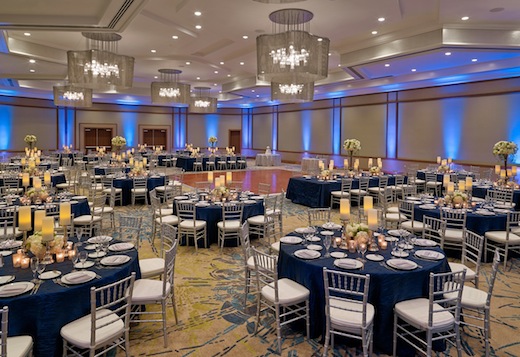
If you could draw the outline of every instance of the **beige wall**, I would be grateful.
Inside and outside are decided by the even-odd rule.
[[[224,148],[229,146],[229,130],[241,130],[241,115],[206,115],[189,113],[187,124],[187,133],[186,137],[188,143],[192,143],[196,147],[200,147],[202,152],[204,148],[208,148],[208,138],[212,135],[216,136],[218,140],[217,146],[220,148]]]

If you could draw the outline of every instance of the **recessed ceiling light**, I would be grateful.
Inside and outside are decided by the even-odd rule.
[[[155,49],[151,49],[151,53],[156,53],[157,51]]]
[[[174,36],[173,34],[172,39],[176,39],[175,40],[179,38],[179,36],[175,35]]]
[[[220,73],[216,70],[213,72],[216,74]]]
[[[242,65],[246,64],[243,62],[238,63],[241,65]]]
[[[231,77],[231,74],[228,74],[227,77]]]
[[[258,98],[261,96],[258,94],[255,96]]]
[[[200,16],[203,14],[199,11],[195,11],[194,14],[196,16]]]
[[[36,71],[34,69],[30,69],[30,72],[33,73]]]
[[[338,67],[341,67],[341,64],[338,64]]]
[[[244,39],[248,39],[248,36],[247,35],[243,35],[242,38]]]
[[[449,56],[453,53],[449,52],[446,52],[445,55],[447,56]]]
[[[414,68],[410,70],[413,72],[416,72],[416,69]]]
[[[27,36],[31,36],[31,33],[27,32],[24,32],[24,35]]]
[[[217,83],[215,83],[212,85],[217,86]]]
[[[388,64],[383,65],[386,67],[390,67],[390,64],[386,63]]]
[[[379,23],[380,22],[384,22],[386,19],[383,17],[379,17],[381,18],[378,18]]]
[[[470,20],[469,19],[469,17],[468,16],[464,16],[460,19],[464,21]]]
[[[224,65],[224,61],[222,61],[221,60],[220,65]]]
[[[317,40],[318,42],[322,42],[324,40],[322,38],[318,38]]]
[[[186,65],[190,65],[192,63],[188,61],[185,62]]]
[[[154,79],[158,79],[158,76],[154,76]]]
[[[33,59],[30,59],[29,62],[33,64],[37,61]]]
[[[478,60],[477,58],[474,58],[470,61],[475,62],[479,61]]]
[[[253,93],[256,91],[254,89],[250,91]]]
[[[195,28],[200,30],[201,28],[202,30],[202,26],[200,25],[196,25]]]
[[[375,31],[375,30],[370,33],[373,35],[379,34],[378,33],[378,31]]]
[[[329,56],[333,55],[329,52],[328,55]]]
[[[196,77],[197,80],[200,80],[200,77]]]

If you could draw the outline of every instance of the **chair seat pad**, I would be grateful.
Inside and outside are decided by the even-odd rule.
[[[384,190],[384,188],[376,187],[371,187],[367,189],[369,190],[367,191],[375,193],[383,192]]]
[[[399,213],[388,213],[385,215],[385,219],[388,221],[394,222],[398,222],[402,220],[407,219],[407,217]]]
[[[157,276],[164,272],[164,267],[165,263],[164,259],[160,258],[147,258],[143,259],[139,259],[139,265],[141,273],[141,278],[145,279]]]
[[[148,191],[147,188],[133,188],[132,187],[131,192],[138,193],[146,193]]]
[[[192,221],[194,220],[183,220],[179,225],[180,228],[188,229],[193,228],[200,229],[206,226],[206,221],[198,220]]]
[[[89,314],[63,326],[60,331],[62,337],[71,343],[81,348],[89,348],[91,336],[91,314]],[[104,316],[96,321],[96,322],[101,325],[114,320],[113,322],[96,330],[96,337],[95,344],[100,345],[113,340],[124,333],[124,321],[111,311],[106,309],[103,309],[96,312],[97,316]]]
[[[310,292],[307,288],[300,284],[290,279],[283,278],[278,280],[278,291],[279,303],[282,305],[292,305],[306,300],[309,298]],[[269,301],[274,302],[275,298],[274,282],[261,289],[262,296]]]
[[[66,182],[64,183],[59,183],[55,185],[55,187],[60,188],[66,188],[70,187],[74,185],[74,183]]]
[[[425,226],[423,222],[417,221],[413,221],[409,220],[401,223],[401,227],[406,230],[414,232],[422,232],[425,228]]]
[[[449,262],[449,265],[452,272],[455,272],[466,270],[465,280],[468,281],[475,279],[476,275],[475,271],[471,269],[463,264],[454,262]]]
[[[82,215],[73,219],[73,223],[81,225],[90,224],[91,220],[94,224],[95,223],[102,221],[102,217],[100,216]]]
[[[179,218],[175,215],[168,215],[157,218],[156,218],[155,222],[158,223],[166,223],[172,225],[178,225],[179,221]]]
[[[155,187],[155,189],[157,192],[161,192],[162,193],[168,190],[173,190],[173,185],[162,185],[164,186],[159,186]]]
[[[352,194],[355,195],[366,195],[369,193],[365,190],[357,189],[351,189],[350,192],[351,196]]]
[[[425,180],[416,178],[415,181],[416,184],[425,184],[426,182]]]
[[[443,183],[436,181],[428,181],[427,183],[426,181],[426,186],[432,186],[434,187],[439,186]]]
[[[507,232],[505,231],[489,231],[485,233],[486,240],[487,239],[501,243],[506,243],[507,239]],[[520,244],[520,236],[512,233],[510,233],[509,236],[509,244],[513,243],[514,244]]]
[[[458,242],[462,242],[464,234],[462,229],[455,229],[447,228],[444,233],[444,239],[450,241]]]
[[[399,213],[399,207],[395,206],[394,206],[387,208],[387,213]]]
[[[155,209],[155,215],[158,216],[165,216],[170,215],[174,212],[171,211],[173,210],[169,208],[158,208],[160,209]]]
[[[330,315],[331,325],[344,331],[356,332],[362,329],[362,305],[359,301],[355,302],[335,299],[331,296],[330,303]],[[372,324],[376,310],[372,304],[367,303],[366,322],[368,326]],[[359,310],[357,311],[350,311],[352,310]]]
[[[280,250],[280,242],[278,241],[276,242],[275,242],[271,244],[271,248],[274,252],[278,253]]]
[[[265,222],[265,216],[263,215],[256,215],[258,216],[249,217],[247,220],[248,223],[254,225],[263,225]]]
[[[461,299],[461,308],[484,308],[486,305],[487,296],[487,292],[481,290],[470,286],[464,286]]]
[[[429,300],[425,298],[418,298],[395,303],[394,310],[397,315],[418,328],[425,330],[428,328],[428,322]],[[454,316],[448,311],[441,312],[433,313],[432,327],[437,331],[443,331],[451,329],[455,322]],[[434,302],[433,307],[433,311],[439,311],[444,308],[440,305]]]
[[[33,344],[32,336],[23,335],[21,336],[13,336],[7,338],[7,356],[9,357],[28,356]]]
[[[114,192],[115,192],[117,196],[118,193],[122,193],[122,189],[120,188],[114,188]],[[102,190],[104,191],[102,192],[109,194],[111,194],[111,188],[106,188]]]
[[[163,283],[161,280],[145,279],[137,279],[134,284],[132,296],[132,305],[151,303],[159,301],[163,298]],[[167,295],[172,285],[168,282],[166,284],[166,293]]]
[[[331,195],[335,197],[347,198],[351,195],[347,192],[339,191],[333,191],[332,190]]]
[[[223,221],[218,222],[217,225],[218,229],[228,231],[236,231],[240,229],[241,227],[241,222],[238,220],[227,220],[225,223],[225,227]]]
[[[96,215],[98,215],[102,213],[105,214],[114,212],[114,211],[113,207],[107,206],[106,206],[102,208],[100,207],[95,208],[91,211]]]

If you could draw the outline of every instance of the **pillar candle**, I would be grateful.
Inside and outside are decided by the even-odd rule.
[[[441,162],[441,156],[437,156],[437,164],[440,164]]]
[[[443,185],[446,186],[447,186],[450,181],[450,175],[443,175]]]
[[[129,165],[132,166],[134,165],[134,158],[132,157],[130,157],[129,161]]]
[[[498,175],[499,175],[501,170],[501,166],[499,165],[495,165],[495,174]]]
[[[370,209],[368,210],[367,211],[367,220],[368,228],[371,230],[377,230],[378,226],[378,211],[375,209]]]
[[[60,204],[59,221],[60,225],[63,226],[69,226],[71,223],[71,206],[70,202],[64,202]]]
[[[466,188],[471,194],[473,183],[473,178],[468,176],[467,178],[466,176],[465,183]]]
[[[441,165],[447,165],[447,161],[448,160],[444,159],[441,161]]]
[[[453,182],[449,182],[447,188],[447,192],[449,193],[453,193],[454,191],[454,184]]]
[[[36,165],[40,165],[41,162],[40,157],[36,157],[35,162]]]
[[[369,213],[368,212],[368,210],[373,209],[373,197],[371,196],[364,196],[363,201],[363,209],[365,214]]]
[[[26,159],[24,158],[21,159],[21,164],[24,165],[26,164]]]
[[[331,172],[334,168],[334,162],[335,161],[331,160],[329,162],[329,169]]]
[[[112,152],[112,158],[115,159],[116,157],[116,153],[114,152]]]
[[[500,170],[500,176],[501,178],[505,178],[506,176],[506,171],[504,170]]]
[[[512,175],[515,176],[516,176],[517,172],[517,166],[512,166],[511,169]]]
[[[29,175],[28,173],[23,173],[22,176],[22,184],[24,187],[28,187],[29,185],[29,180],[30,182]]]
[[[459,190],[461,191],[465,191],[466,189],[465,180],[459,180],[458,187]]]
[[[207,176],[207,181],[209,182],[213,182],[213,171],[208,171]]]
[[[18,210],[18,219],[19,223],[18,225],[20,230],[25,231],[29,231],[32,229],[31,214],[31,207],[29,206],[20,206]]]
[[[41,231],[42,229],[42,223],[44,216],[45,218],[46,212],[43,210],[36,210],[34,214],[34,231]]]
[[[45,171],[44,176],[44,182],[46,186],[49,186],[51,183],[51,175],[49,171]]]
[[[344,169],[347,169],[348,167],[348,159],[344,159]]]
[[[42,221],[42,242],[49,242],[53,240],[54,238],[54,218],[52,217],[44,217]]]
[[[232,172],[226,172],[226,180],[228,183],[228,185],[231,181],[232,183]]]
[[[340,219],[343,220],[349,220],[350,218],[350,203],[349,199],[343,199],[345,198],[341,199],[340,200]]]
[[[448,158],[448,162],[447,160],[448,164],[450,164],[452,163],[452,158]]]
[[[146,166],[147,164],[147,158],[145,158],[147,157],[143,158],[143,165]]]
[[[38,190],[41,189],[42,185],[41,183],[41,179],[38,177],[34,177],[33,180],[33,187]]]
[[[373,166],[373,160],[374,159],[370,158],[368,160],[368,166],[369,168]]]
[[[512,170],[511,169],[507,169],[507,176],[510,177],[512,176]]]

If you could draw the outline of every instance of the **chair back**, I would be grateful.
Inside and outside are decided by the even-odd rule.
[[[124,331],[122,335],[128,333],[129,329],[130,314],[131,308],[131,299],[135,277],[135,271],[131,275],[118,281],[97,288],[93,286],[90,291],[91,311],[91,334],[90,349],[96,348],[96,341],[98,333],[103,335],[103,331],[110,330],[110,326],[115,326],[124,323]]]
[[[512,203],[514,191],[513,189],[496,187],[488,190],[486,194],[486,201],[491,202],[489,203],[500,204],[509,205]]]
[[[107,195],[105,194],[101,194],[103,195],[95,195],[93,199],[92,212],[96,212],[96,215],[101,215],[103,214]],[[94,214],[91,215],[94,216]]]
[[[249,259],[252,255],[252,253],[250,243],[249,229],[249,225],[247,221],[246,221],[242,224],[240,232],[240,240],[241,244],[244,254],[244,264],[247,265],[248,258]]]
[[[492,294],[496,280],[496,275],[497,277],[498,270],[500,263],[500,254],[498,250],[499,249],[496,249],[494,255],[491,275],[489,279],[488,286],[488,291],[486,301],[486,309],[490,309],[491,297],[492,299]]]
[[[195,225],[196,215],[196,207],[194,203],[190,201],[182,200],[176,200],[176,213],[179,219],[182,220],[193,220],[194,225]]]
[[[0,237],[7,239],[15,239],[16,235],[16,223],[18,206],[11,206],[7,207],[0,207]]]
[[[467,214],[465,209],[441,209],[440,214],[441,222],[442,220],[444,225],[444,229],[450,228],[448,229],[454,229],[465,230]]]
[[[399,203],[399,210],[400,214],[406,217],[406,219],[414,221],[414,203],[410,201],[406,200],[400,200]]]
[[[433,172],[426,172],[425,175],[425,181],[435,183],[437,182],[437,173]]]
[[[330,207],[326,207],[328,208],[309,208],[308,211],[308,220],[309,226],[314,226],[320,224],[326,223],[331,221],[331,211]]]
[[[512,230],[517,231],[520,226],[520,211],[511,211],[507,213],[506,228],[507,233],[506,236],[506,240],[509,240],[509,236]]]
[[[379,190],[383,190],[387,187],[389,178],[388,176],[380,176],[379,178],[378,187],[381,189]]]
[[[261,195],[269,195],[271,192],[271,184],[265,183],[259,183],[258,186],[258,194]]]
[[[366,177],[363,177],[359,178],[359,190],[363,191],[367,191],[368,190],[370,178]]]
[[[341,180],[341,192],[344,193],[349,193],[352,187],[352,181],[354,181],[350,178],[345,178],[344,176]]]
[[[0,357],[7,357],[7,345],[8,323],[8,310],[9,310],[8,306],[4,306],[0,311],[1,317],[0,340]]]
[[[484,236],[478,234],[468,230],[466,230],[465,233],[462,249],[461,263],[465,265],[469,262],[475,266],[475,273],[478,278],[480,268],[480,264],[482,256],[484,244]]]
[[[274,290],[274,303],[279,304],[278,276],[277,269],[277,256],[267,254],[256,249],[257,248],[252,247],[252,251],[254,259],[257,284],[258,292],[263,288],[261,287],[267,287]]]
[[[244,207],[243,203],[238,203],[226,202],[222,204],[222,218],[223,228],[226,229],[226,223],[230,224],[228,223],[231,221],[238,221],[242,224],[243,208]]]
[[[140,238],[142,223],[142,217],[135,216],[131,216],[119,215],[119,224],[118,231],[119,235],[118,239],[124,241],[128,241],[133,242],[137,250],[140,244]]]
[[[464,286],[461,282],[465,282],[466,269],[461,271],[440,273],[430,273],[429,282],[429,296],[428,323],[428,328],[435,331],[434,320],[443,321],[433,317],[444,314],[447,311],[453,315],[454,319],[454,324],[458,324],[460,320],[460,316],[462,291]],[[437,304],[443,306],[443,309],[439,309]]]
[[[44,205],[45,207],[45,215],[47,216],[51,216],[55,218],[59,216],[60,212],[60,207],[59,203],[46,202]]]
[[[396,187],[404,185],[405,177],[404,175],[395,175],[395,181],[394,186],[396,186]]]
[[[134,178],[133,179],[133,188],[136,189],[147,189],[147,178],[145,177],[136,177]]]
[[[328,320],[331,317],[330,308],[341,310],[341,314],[357,313],[362,315],[362,327],[364,330],[367,326],[367,309],[370,278],[369,274],[364,275],[327,269],[323,267],[323,276],[325,295],[325,312]],[[343,304],[346,302],[350,304]]]
[[[422,233],[422,238],[434,241],[441,245],[442,239],[440,235],[443,230],[443,222],[437,218],[424,215],[423,218],[423,223],[424,229]]]
[[[175,264],[178,244],[178,240],[174,239],[171,246],[164,252],[164,257],[165,263],[162,282],[162,294],[163,298],[168,297],[172,292],[174,288],[174,280]],[[172,227],[176,231],[175,227],[169,226]]]
[[[393,189],[390,187],[386,187],[383,192],[379,192],[379,197],[378,202],[382,205],[384,213],[385,212],[386,213],[388,209],[392,204],[394,202],[394,198]]]
[[[203,182],[195,182],[195,186],[196,190],[197,193],[204,192],[208,193],[211,189],[211,182],[205,181],[201,181]]]

